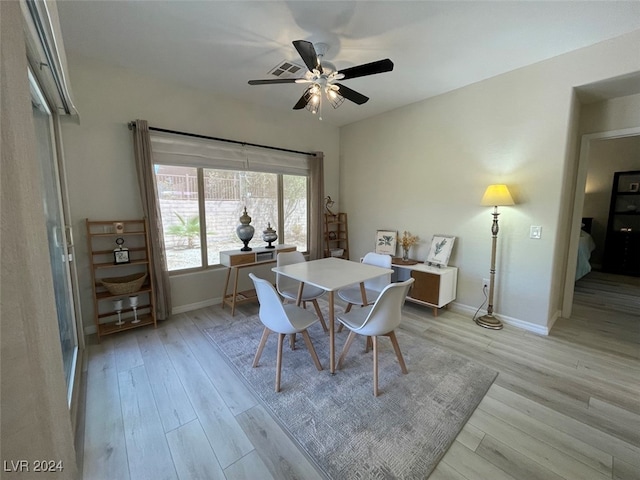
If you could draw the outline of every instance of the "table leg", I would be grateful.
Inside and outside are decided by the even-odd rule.
[[[300,282],[296,301],[296,305],[299,306],[301,305],[301,300],[303,291],[304,283],[305,282]],[[295,341],[296,337],[295,333],[290,336],[290,347],[293,351],[295,348]]]
[[[237,294],[238,282],[239,273],[238,269],[234,267],[234,275],[235,273],[234,284],[232,301],[231,308],[232,306],[231,315],[234,316],[236,303]]]
[[[330,370],[331,374],[335,374],[335,340],[334,317],[334,291],[329,291],[329,325],[330,347]]]
[[[224,308],[226,301],[227,294],[229,281],[230,278],[231,268],[228,268],[227,271],[226,276],[225,285],[223,293],[222,309],[224,309]]]

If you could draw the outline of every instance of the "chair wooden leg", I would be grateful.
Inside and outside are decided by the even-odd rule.
[[[290,335],[290,346],[291,350],[295,350],[295,348],[296,334],[294,333]]]
[[[346,313],[350,312],[350,311],[353,306],[353,304],[349,303],[348,304],[346,308],[344,313]],[[337,332],[339,333],[343,331],[344,325],[341,323],[338,327]]]
[[[320,362],[314,347],[312,343],[307,330],[301,331],[301,333],[306,344],[309,352],[317,368],[320,372],[322,370],[322,366]]]
[[[314,306],[317,315],[320,321],[322,326],[325,333],[328,333],[328,329],[321,311],[317,300],[315,298],[312,302]]]
[[[372,347],[372,341],[370,336],[367,336],[366,338],[365,353],[369,353],[368,352]]]
[[[373,343],[373,384],[374,396],[378,397],[378,346],[377,337],[373,335],[372,339]]]
[[[355,332],[351,331],[350,331],[337,364],[337,368],[340,369],[348,351],[351,345],[355,338],[356,334]]]
[[[267,327],[265,327],[257,350],[254,359],[252,366],[254,368],[258,366],[258,363],[266,343],[267,339],[271,332]]]
[[[408,373],[398,342],[394,331],[392,331],[387,334],[389,336],[397,357],[400,364],[403,375]]]
[[[277,393],[280,391],[281,375],[282,358],[283,344],[286,334],[279,334],[278,338],[277,357],[277,368],[276,372],[275,391]]]

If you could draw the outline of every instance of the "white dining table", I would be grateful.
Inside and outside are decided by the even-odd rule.
[[[329,300],[329,325],[330,347],[330,372],[335,374],[335,328],[334,295],[339,289],[356,284],[360,284],[364,304],[368,303],[363,282],[377,277],[393,273],[392,269],[337,258],[331,257],[272,268],[273,272],[289,277],[300,282],[298,298],[299,305],[304,284],[316,286],[328,292]]]

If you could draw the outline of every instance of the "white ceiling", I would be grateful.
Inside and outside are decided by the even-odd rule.
[[[431,97],[524,66],[636,30],[640,28],[640,1],[345,1],[192,1],[184,0],[146,1],[98,1],[58,0],[57,4],[67,55],[79,54],[187,86],[280,110],[290,110],[303,93],[306,85],[292,84],[249,86],[247,80],[268,78],[268,72],[284,59],[303,64],[291,42],[298,39],[326,43],[331,47],[325,57],[340,69],[387,58],[396,64],[392,72],[344,81],[345,85],[369,97],[369,103],[359,106],[347,101],[337,110],[324,111],[323,121],[340,126]],[[307,110],[300,110],[298,115],[312,115]]]

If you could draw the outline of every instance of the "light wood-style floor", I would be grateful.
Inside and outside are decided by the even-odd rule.
[[[559,319],[548,338],[508,326],[499,332],[478,328],[468,317],[444,310],[435,318],[429,309],[406,303],[403,330],[450,349],[500,372],[499,376],[430,478],[435,480],[620,479],[640,479],[640,316],[576,304],[572,320]],[[148,327],[108,337],[87,348],[85,423],[77,441],[85,480],[111,479],[310,479],[323,478],[227,365],[203,333],[204,328],[227,319],[230,311],[217,306],[175,316],[155,329]],[[235,316],[256,313],[257,305],[244,304]]]

